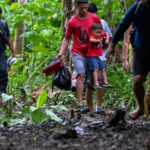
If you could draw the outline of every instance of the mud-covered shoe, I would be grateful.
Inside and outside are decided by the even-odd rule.
[[[78,108],[76,110],[76,112],[79,112],[83,114],[84,113],[86,113],[90,111],[90,109],[89,108],[82,105],[78,106]]]
[[[102,90],[104,88],[100,85],[94,85],[93,88],[100,90]]]
[[[109,84],[102,84],[101,86],[105,88],[113,88],[113,86]]]
[[[99,114],[101,113],[101,108],[95,108],[94,113]]]

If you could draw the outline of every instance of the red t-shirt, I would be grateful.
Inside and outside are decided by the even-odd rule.
[[[91,28],[94,23],[100,23],[101,25],[101,22],[98,16],[92,13],[90,13],[88,12],[87,16],[88,17],[82,20],[77,17],[77,15],[73,16],[69,21],[67,27],[66,33],[65,34],[70,37],[71,37],[72,33],[73,35],[73,44],[71,52],[73,53],[77,53],[85,57],[87,56],[88,48],[89,39],[89,35],[91,31]]]
[[[96,44],[98,43],[93,43],[89,42],[88,46],[88,50],[87,57],[93,57],[102,56],[102,45],[100,43]],[[106,36],[106,32],[102,32],[100,37],[95,36],[92,34],[90,34],[90,38],[95,39],[102,39],[102,37]]]

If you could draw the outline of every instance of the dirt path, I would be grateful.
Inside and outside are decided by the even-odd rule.
[[[18,125],[14,127],[10,127],[0,128],[0,150],[145,150],[146,143],[150,144],[150,129],[150,118],[144,119],[139,119],[135,121],[130,120],[126,118],[126,122],[122,121],[115,127],[109,127],[107,124],[107,120],[108,116],[102,115],[98,115],[94,118],[92,118],[87,115],[81,115],[80,117],[75,114],[75,118],[68,120],[70,114],[67,112],[63,112],[63,116],[65,120],[63,123],[59,124],[57,122],[50,120],[43,122],[42,124],[29,126],[27,125]]]

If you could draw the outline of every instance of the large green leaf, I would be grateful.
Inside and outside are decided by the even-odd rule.
[[[5,103],[6,102],[11,99],[14,97],[12,95],[8,95],[4,93],[2,93],[2,99]]]
[[[32,112],[30,108],[31,107],[27,107],[25,108],[24,108],[21,110],[23,115],[31,119],[32,117]]]
[[[46,114],[50,116],[51,118],[52,119],[59,122],[64,121],[60,118],[50,110],[46,109]]]
[[[46,117],[43,112],[40,111],[40,109],[35,110],[32,114],[32,120],[37,123],[39,123],[43,121]]]
[[[46,102],[47,96],[46,90],[42,91],[38,98],[36,105],[37,107],[38,108],[42,106],[44,106],[42,105]]]

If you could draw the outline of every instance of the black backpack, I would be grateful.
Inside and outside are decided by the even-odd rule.
[[[70,90],[71,82],[71,75],[67,67],[65,66],[64,66],[58,70],[55,74],[53,81],[53,85],[62,90]]]
[[[52,96],[53,94],[54,86],[55,86],[60,89],[61,89],[61,91],[58,93],[56,99],[55,97],[55,101],[53,97],[52,99],[54,102],[56,106],[56,101],[58,98],[62,90],[69,90],[70,90],[71,84],[71,75],[67,67],[64,65],[62,64],[64,63],[60,62],[62,61],[56,58],[52,58],[54,59],[51,59],[49,65],[42,70],[42,71],[45,75],[46,76],[53,75],[51,74],[55,73],[52,83]]]
[[[53,97],[52,99],[55,105],[57,104],[56,102],[58,98],[61,93],[62,90],[70,90],[71,84],[71,75],[67,67],[63,65],[63,67],[62,67],[55,73],[52,84],[52,95],[53,93],[54,86],[55,86],[60,89],[61,89],[59,93],[58,93],[56,98],[54,99]]]

